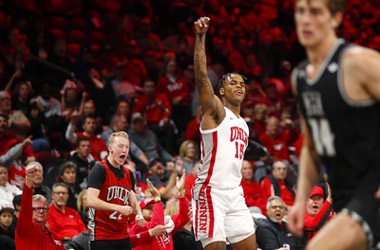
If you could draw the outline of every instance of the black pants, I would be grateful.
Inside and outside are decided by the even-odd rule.
[[[125,239],[117,240],[103,240],[91,241],[91,250],[130,250],[132,249],[129,237]]]

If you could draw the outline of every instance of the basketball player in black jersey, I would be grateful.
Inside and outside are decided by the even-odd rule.
[[[338,213],[309,243],[307,249],[335,250],[340,249],[379,249],[379,210],[380,198],[375,196],[380,184],[380,55],[373,50],[349,44],[336,36],[335,30],[340,24],[344,7],[344,0],[296,0],[295,19],[299,42],[306,48],[307,60],[293,71],[292,79],[294,92],[298,99],[302,115],[301,122],[304,135],[304,142],[300,158],[300,165],[296,201],[289,215],[289,227],[297,236],[302,234],[306,200],[313,185],[318,181],[322,166],[326,167],[332,192],[334,208]]]

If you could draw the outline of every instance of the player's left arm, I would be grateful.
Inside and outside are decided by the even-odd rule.
[[[363,94],[368,96],[370,98],[380,101],[380,54],[376,51],[366,48],[357,46],[351,49],[346,54],[345,70],[347,73],[346,75],[351,79],[362,86]]]
[[[128,198],[128,202],[129,204],[132,208],[135,215],[142,214],[142,212],[138,202],[137,197],[134,191],[132,190],[131,190]]]

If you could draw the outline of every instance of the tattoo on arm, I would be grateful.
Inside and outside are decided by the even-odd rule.
[[[208,102],[213,102],[214,91],[211,83],[208,77],[207,72],[207,62],[205,50],[205,34],[198,34],[197,33],[196,38],[194,57],[194,63],[195,79],[201,100],[207,97]]]

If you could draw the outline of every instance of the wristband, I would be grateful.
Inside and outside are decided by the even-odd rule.
[[[25,179],[31,181],[35,180],[33,179],[35,178],[31,178],[27,176],[26,175]]]
[[[154,200],[156,202],[161,202],[161,197],[155,197]]]

